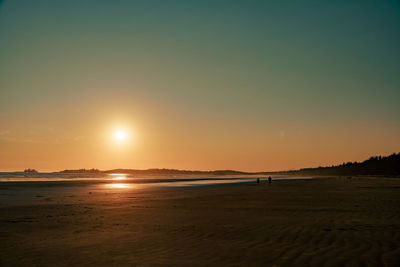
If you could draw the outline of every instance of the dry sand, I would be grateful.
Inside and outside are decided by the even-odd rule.
[[[271,186],[251,184],[212,186],[189,188],[127,188],[113,189],[100,185],[64,186],[60,187],[44,183],[39,186],[32,184],[0,183],[0,266],[7,266],[158,266],[236,266],[400,266],[400,179],[388,178],[331,178],[327,179],[276,181]]]

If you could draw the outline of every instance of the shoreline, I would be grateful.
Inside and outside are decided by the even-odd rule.
[[[33,185],[36,183],[49,184],[47,185],[58,184],[96,184],[118,182],[137,184],[177,183],[191,182],[195,183],[196,181],[204,183],[210,182],[210,185],[219,182],[226,183],[245,182],[255,182],[259,177],[260,181],[265,181],[269,178],[266,176],[235,176],[213,177],[208,177],[200,176],[190,177],[183,175],[180,177],[161,177],[157,176],[145,177],[131,177],[121,173],[119,176],[114,176],[83,178],[73,178],[57,177],[49,178],[45,177],[33,178],[14,178],[4,177],[0,178],[0,184],[7,184],[30,183]],[[272,179],[276,181],[283,180],[310,179],[322,178],[320,177],[302,176],[277,176]]]

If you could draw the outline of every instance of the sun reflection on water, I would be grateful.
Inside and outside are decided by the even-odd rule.
[[[120,176],[112,178],[112,180],[124,180],[127,178],[123,176]]]
[[[123,182],[125,183],[118,183],[118,182],[106,184],[105,186],[110,189],[123,189],[132,188],[132,184],[126,182],[129,182],[127,181]],[[110,177],[110,180],[117,181],[122,181],[127,180],[127,174],[121,173],[112,173],[108,175],[112,177]]]
[[[121,174],[115,173],[117,174],[109,174],[113,177],[110,179],[115,180],[123,180],[127,179],[126,175],[125,174]]]
[[[107,187],[117,189],[125,189],[131,187],[131,185],[130,184],[116,183],[110,183],[112,184],[107,184]]]

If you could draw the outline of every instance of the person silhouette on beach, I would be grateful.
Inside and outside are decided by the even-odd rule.
[[[272,180],[272,178],[270,177],[268,177],[268,183],[271,184]]]
[[[257,178],[257,184],[260,184],[260,178]]]

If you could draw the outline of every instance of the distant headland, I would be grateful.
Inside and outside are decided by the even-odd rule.
[[[24,172],[27,173],[37,173],[39,172],[35,169],[33,169],[27,168],[29,169],[25,169]]]
[[[144,170],[134,169],[116,169],[110,170],[88,169],[64,170],[58,173],[126,173],[136,175],[217,175],[272,175],[276,174],[287,175],[400,175],[400,153],[394,153],[388,156],[374,156],[362,162],[349,162],[338,165],[313,168],[305,168],[297,170],[293,170],[270,172],[245,172],[233,170],[225,170],[203,171],[194,170],[162,169],[156,169],[158,168]]]

